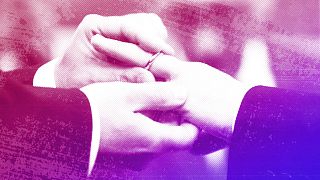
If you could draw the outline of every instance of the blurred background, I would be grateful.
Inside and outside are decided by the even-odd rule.
[[[163,20],[169,31],[169,42],[176,50],[177,56],[183,60],[204,62],[225,72],[242,81],[255,85],[274,86],[320,93],[320,7],[319,0],[271,0],[265,1],[243,0],[164,0],[160,1],[152,0],[147,1],[137,0],[98,0],[94,1],[54,0],[49,1],[39,0],[0,0],[0,70],[7,71],[46,62],[60,55],[68,44],[75,29],[86,14],[115,15],[121,15],[140,12],[153,12],[158,14]],[[97,165],[95,178],[105,176],[110,178],[147,179],[151,178],[162,179],[196,179],[203,178],[226,179],[226,161],[227,149],[223,150],[203,156],[183,152],[167,155],[157,158],[149,164],[140,172],[134,172],[115,165],[110,166],[105,164]]]

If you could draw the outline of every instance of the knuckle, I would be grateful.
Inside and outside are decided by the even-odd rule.
[[[85,26],[90,26],[90,27],[98,22],[99,20],[102,16],[95,14],[89,14],[85,16],[82,21],[81,24]]]
[[[166,29],[166,28],[161,18],[161,17],[154,13],[150,13],[149,16],[151,20],[153,23],[156,23],[160,26],[158,27],[162,27],[162,29]]]
[[[155,20],[160,21],[158,20],[162,21],[160,17],[155,13],[151,13],[147,14],[150,15],[148,16]]]
[[[83,22],[90,22],[97,19],[99,16],[100,15],[94,14],[87,14],[89,15],[85,15],[84,19],[83,17]]]
[[[121,75],[122,80],[120,81],[126,82],[130,82],[135,83],[139,82],[140,81],[138,80],[143,78],[145,73],[144,69],[136,67],[132,69],[125,70]]]

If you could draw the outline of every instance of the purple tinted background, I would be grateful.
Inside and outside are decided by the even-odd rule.
[[[183,59],[193,61],[201,61],[237,77],[244,59],[243,54],[247,41],[253,39],[263,42],[268,53],[268,73],[253,83],[307,91],[320,92],[320,39],[319,0],[276,0],[262,8],[258,5],[263,3],[258,1],[254,2],[248,0],[236,1],[211,0],[201,1],[154,1],[124,0],[114,1],[110,0],[84,1],[67,0],[41,1],[5,0],[0,2],[1,11],[0,42],[0,69],[5,70],[24,67],[48,61],[60,54],[63,50],[63,46],[56,45],[67,43],[76,27],[85,15],[91,13],[106,15],[120,15],[137,12],[155,12],[162,18],[169,31],[169,41],[177,49],[177,56]],[[189,153],[182,152],[174,154],[166,155],[153,161],[142,172],[134,172],[126,169],[119,165],[98,164],[95,177],[101,176],[130,178],[139,177],[148,177],[167,178],[171,176],[182,178],[192,178],[213,176],[224,179],[225,173],[224,152],[220,152],[213,161],[208,157],[190,155]],[[274,83],[269,82],[264,79],[272,79]],[[239,79],[245,81],[250,81],[250,79]],[[215,162],[220,159],[222,163]]]

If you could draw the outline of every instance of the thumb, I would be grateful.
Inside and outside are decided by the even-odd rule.
[[[126,83],[124,87],[127,87],[126,96],[128,101],[129,106],[132,107],[133,112],[134,111],[157,110],[172,110],[181,107],[185,102],[187,98],[187,93],[185,89],[171,82],[151,82],[149,83],[131,84]]]
[[[132,68],[128,68],[124,69],[120,76],[121,76],[122,79],[119,81],[134,83],[139,83],[154,82],[155,80],[155,79],[152,73],[149,71],[143,68],[138,67],[134,67]]]
[[[111,65],[109,67],[93,66],[91,67],[91,71],[95,73],[91,73],[91,82],[113,82],[117,81],[135,83],[153,82],[156,80],[155,79],[152,73],[143,68],[137,67],[123,67]],[[90,82],[86,83],[89,84]],[[80,78],[82,77],[77,77]]]
[[[197,127],[189,123],[185,123],[178,126],[168,126],[163,128],[169,129],[164,134],[164,135],[167,139],[168,144],[166,145],[173,148],[174,149],[185,149],[191,147],[194,143],[194,142],[197,138],[199,131]]]
[[[139,126],[140,132],[146,133],[145,137],[150,138],[152,142],[157,142],[160,144],[155,144],[156,151],[160,151],[175,150],[191,148],[198,135],[198,128],[193,125],[189,123],[184,123],[179,126],[161,123],[154,121],[143,115],[139,113],[135,113],[134,117],[137,119],[133,122],[139,122]]]

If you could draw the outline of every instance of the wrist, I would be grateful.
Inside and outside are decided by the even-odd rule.
[[[232,82],[228,85],[230,85],[223,93],[223,99],[220,104],[220,107],[217,108],[220,114],[216,114],[217,119],[216,124],[217,122],[218,128],[217,126],[219,136],[227,141],[229,141],[233,133],[235,123],[238,113],[240,107],[243,99],[245,95],[249,90],[251,87],[236,80],[232,79]]]
[[[236,86],[236,90],[234,92],[234,96],[232,100],[231,99],[232,103],[229,103],[232,105],[230,109],[230,120],[228,125],[231,130],[231,134],[233,133],[234,127],[237,117],[241,104],[246,94],[252,87],[252,86],[246,84],[238,81]]]

